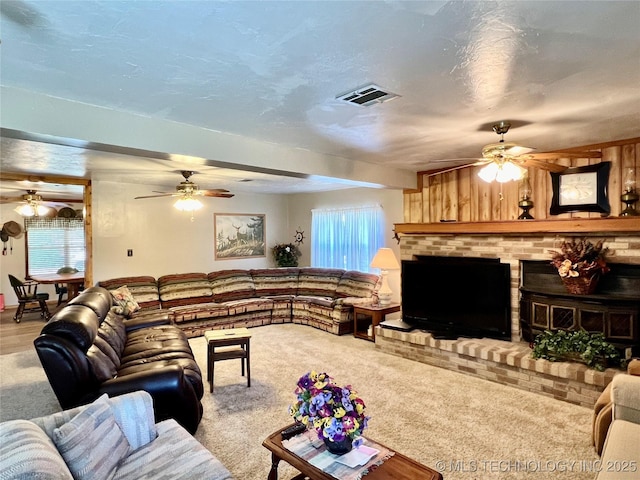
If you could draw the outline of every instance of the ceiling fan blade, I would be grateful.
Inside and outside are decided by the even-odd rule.
[[[65,207],[69,207],[70,209],[71,205],[70,204],[63,200],[43,200],[43,201],[39,203],[45,206],[59,208]],[[72,202],[75,203],[79,203],[76,201]]]
[[[470,162],[481,161],[485,160],[484,158],[480,157],[470,157],[466,158],[459,158],[441,159],[433,160],[429,162],[430,164],[437,163],[450,163],[467,162],[464,164],[468,165]]]
[[[61,206],[61,207],[65,206],[69,207],[71,203],[83,203],[75,199],[61,198],[48,198],[44,197],[37,203],[47,206],[55,206],[53,207]],[[25,199],[21,196],[17,197],[0,197],[0,204],[17,203],[25,203]]]
[[[505,150],[505,155],[512,156],[518,156],[531,153],[531,152],[535,151],[535,149],[530,147],[526,147],[518,145],[515,145]]]
[[[234,195],[235,194],[212,191],[202,191],[202,195],[204,196],[211,197],[230,198],[234,196]]]
[[[427,175],[429,177],[454,171],[469,167],[484,165],[491,162],[491,160],[487,160],[483,160],[472,163],[444,169],[440,170],[436,170],[431,172],[428,172]]]
[[[203,195],[206,195],[206,192],[223,193],[229,193],[229,191],[225,189],[205,189],[203,190],[199,190],[200,193],[201,191]]]
[[[0,197],[0,204],[12,203],[17,202],[22,202],[23,200],[21,196],[17,197]]]
[[[561,158],[566,158],[570,159],[579,158],[602,158],[602,152],[592,151],[584,151],[582,152],[548,152],[534,153],[523,155],[524,159],[532,158],[538,160],[555,160]]]
[[[142,196],[134,197],[134,199],[156,198],[162,197],[175,196],[175,194],[169,193],[163,193],[165,194],[152,195],[146,196]]]
[[[156,191],[152,191],[153,193],[162,194],[173,194],[176,192],[170,192]]]
[[[568,167],[558,164],[551,163],[536,159],[530,158],[522,158],[522,157],[518,159],[521,164],[526,167],[532,167],[541,169],[557,173],[565,171]]]

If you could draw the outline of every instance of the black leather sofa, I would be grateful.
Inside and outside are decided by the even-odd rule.
[[[156,421],[173,418],[191,433],[195,433],[202,416],[203,385],[201,372],[195,360],[186,336],[180,329],[171,323],[166,314],[157,314],[128,320],[110,310],[112,299],[110,292],[102,287],[92,287],[83,292],[55,314],[43,328],[40,335],[34,341],[35,348],[51,385],[62,408],[67,409],[93,401],[104,393],[114,396],[138,390],[145,390],[153,396]]]

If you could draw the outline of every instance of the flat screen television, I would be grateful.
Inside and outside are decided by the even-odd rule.
[[[404,321],[414,327],[429,331],[437,338],[456,338],[461,337],[511,339],[510,265],[500,263],[499,259],[491,259],[456,257],[416,256],[414,261],[403,260],[401,267],[402,309]]]

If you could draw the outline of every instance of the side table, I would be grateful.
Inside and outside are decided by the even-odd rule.
[[[214,366],[216,361],[232,359],[241,359],[241,375],[245,376],[245,364],[246,366],[247,387],[251,387],[250,370],[250,342],[251,334],[247,328],[236,328],[234,329],[226,329],[205,331],[204,335],[207,342],[207,379],[209,382],[210,392],[213,392],[214,378]]]
[[[375,327],[380,323],[385,320],[386,315],[395,312],[399,312],[401,308],[401,304],[375,305],[354,305],[353,317],[354,321],[353,331],[354,337],[365,339],[371,341],[375,341]],[[369,327],[371,327],[371,335],[368,334]]]

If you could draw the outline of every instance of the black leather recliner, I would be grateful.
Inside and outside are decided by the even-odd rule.
[[[63,409],[67,409],[93,401],[104,393],[114,396],[137,390],[145,390],[153,396],[156,421],[173,418],[190,432],[195,433],[202,416],[203,383],[201,374],[185,334],[164,316],[128,320],[110,310],[112,298],[108,290],[101,287],[92,287],[83,292],[55,314],[44,327],[39,337],[34,340],[34,344],[49,381]]]

